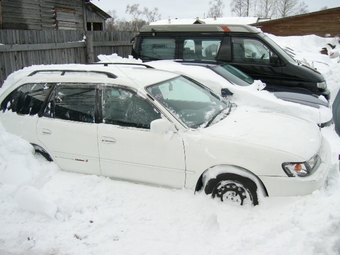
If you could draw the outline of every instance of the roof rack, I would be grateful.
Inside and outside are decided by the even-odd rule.
[[[101,64],[105,66],[114,65],[119,65],[136,66],[142,66],[148,68],[153,69],[155,68],[151,66],[143,63],[137,63],[121,62],[101,62],[97,63],[91,63],[91,65],[94,64],[98,65],[98,64],[100,65]]]
[[[173,24],[169,24],[167,25],[144,25],[140,30],[140,32],[238,32],[255,33],[259,33],[258,29],[249,25],[239,24]]]
[[[116,75],[109,72],[93,70],[74,70],[66,69],[68,70],[52,69],[46,69],[42,70],[38,70],[34,71],[27,76],[33,76],[37,74],[42,73],[60,72],[61,77],[67,73],[90,73],[101,74],[105,75],[109,78],[113,78],[114,79],[118,77]]]

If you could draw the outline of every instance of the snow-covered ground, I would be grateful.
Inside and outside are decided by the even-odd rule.
[[[334,131],[334,125],[321,130],[332,146],[332,163],[328,180],[322,188],[310,195],[301,197],[265,198],[257,207],[242,207],[222,204],[201,194],[194,195],[191,190],[174,190],[119,181],[99,176],[85,175],[61,171],[53,162],[47,162],[41,156],[33,155],[31,146],[21,139],[8,133],[0,124],[0,255],[23,254],[83,254],[165,254],[203,254],[262,254],[310,254],[340,254],[340,182],[339,167],[340,139]],[[271,37],[282,46],[293,49],[297,58],[319,69],[324,75],[334,98],[340,87],[340,63],[318,52],[332,39],[326,39],[315,36],[291,37]]]

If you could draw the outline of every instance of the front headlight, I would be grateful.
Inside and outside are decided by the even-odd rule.
[[[327,87],[327,85],[325,81],[323,82],[319,82],[317,83],[317,87],[321,89],[326,89]]]
[[[311,175],[319,166],[321,162],[321,160],[318,154],[314,156],[309,160],[305,162],[286,162],[282,164],[282,167],[286,174],[290,177],[298,176],[299,177],[305,177]]]

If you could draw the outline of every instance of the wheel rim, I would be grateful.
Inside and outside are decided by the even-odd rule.
[[[216,187],[213,193],[213,197],[218,197],[223,202],[229,202],[235,204],[241,205],[248,204],[252,204],[252,200],[253,200],[250,192],[241,184],[236,182],[226,181],[221,181]]]

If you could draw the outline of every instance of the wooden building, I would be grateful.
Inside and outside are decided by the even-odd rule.
[[[88,0],[14,0],[0,0],[0,29],[34,30],[42,30],[51,29],[55,30],[59,29],[64,30],[91,30],[89,31],[98,30],[105,31],[105,20],[111,16],[109,15],[93,4]]]
[[[338,8],[333,8],[315,12],[278,19],[267,21],[255,23],[251,25],[258,27],[263,31],[278,36],[291,36],[295,35],[297,36],[314,34],[319,36],[326,37],[333,37],[340,34],[340,7],[336,7]]]
[[[86,2],[86,9],[85,7],[86,15],[86,21],[87,31],[105,31],[105,23],[106,19],[108,19],[112,17],[95,5],[90,2]]]

